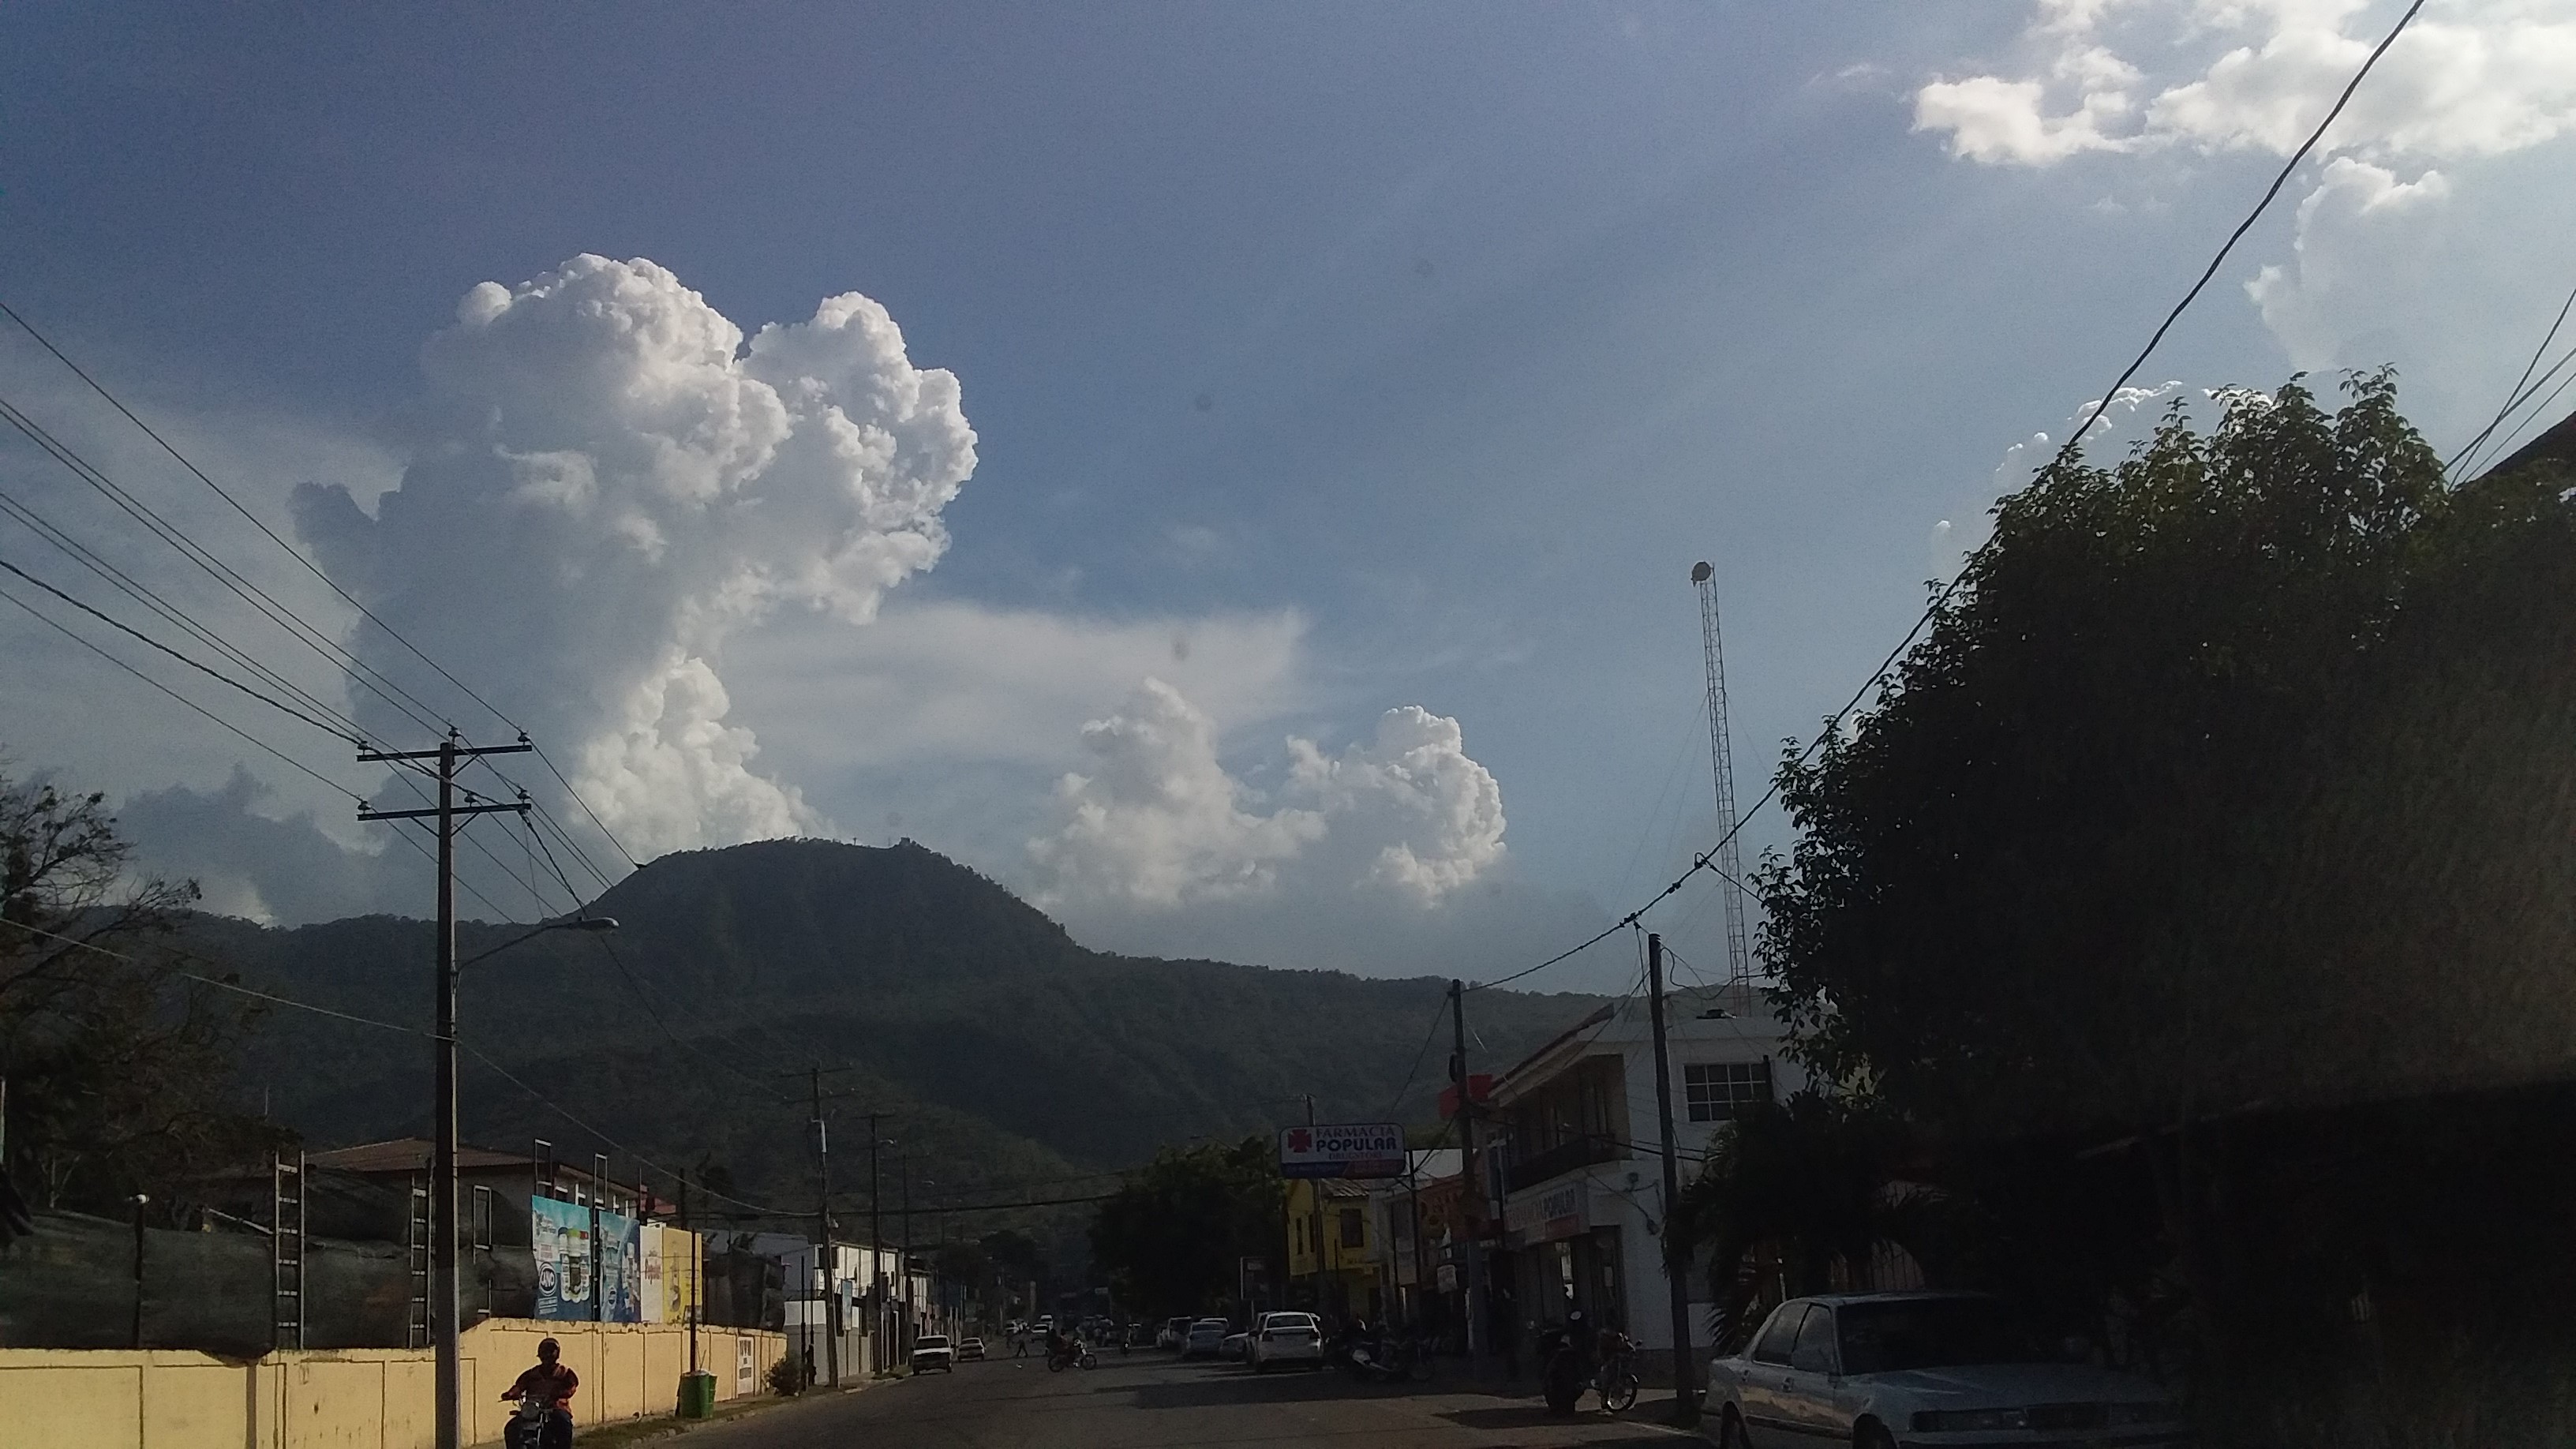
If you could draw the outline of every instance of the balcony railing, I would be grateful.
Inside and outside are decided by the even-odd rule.
[[[1587,1134],[1572,1138],[1550,1149],[1512,1161],[1506,1171],[1506,1186],[1509,1191],[1516,1192],[1583,1167],[1618,1160],[1623,1154],[1617,1138],[1604,1134]]]

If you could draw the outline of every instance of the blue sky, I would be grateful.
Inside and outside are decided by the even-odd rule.
[[[653,261],[748,334],[853,290],[884,306],[914,367],[953,373],[974,438],[972,475],[936,513],[946,551],[869,598],[873,623],[787,605],[704,642],[762,777],[797,793],[800,826],[873,842],[912,834],[1036,895],[1105,943],[1316,964],[1488,972],[1655,887],[1707,827],[1692,561],[1718,565],[1743,794],[1856,685],[1919,610],[1942,519],[1970,534],[2013,449],[2098,395],[2280,164],[2279,113],[2315,114],[2400,6],[2348,0],[2036,0],[2030,5],[1915,3],[1530,6],[11,7],[0,32],[0,292],[288,531],[294,483],[345,483],[366,507],[442,436],[421,356],[478,282],[517,288],[583,254]],[[2309,165],[2141,380],[2272,385],[2295,368],[2397,362],[2436,442],[2463,440],[2493,408],[2570,282],[2570,89],[2548,61],[2576,30],[2570,3],[2437,1],[2341,140]],[[0,625],[26,685],[0,711],[16,768],[55,770],[120,795],[157,861],[209,877],[216,901],[283,919],[411,900],[409,876],[312,870],[305,814],[344,844],[365,840],[335,799],[16,619]],[[1183,753],[1138,690],[1152,672],[1204,719],[1228,802],[1182,821],[1114,793],[1112,745]],[[198,499],[13,336],[0,351],[8,394],[178,511]],[[1453,722],[1509,824],[1490,829],[1466,768],[1398,766],[1379,719],[1406,705]],[[12,449],[0,479],[73,511],[72,486]],[[1447,870],[1420,900],[1384,887],[1395,846]],[[466,539],[447,560],[460,592],[508,596]],[[509,678],[511,644],[458,639],[462,674]],[[1086,800],[1117,847],[1064,866]],[[263,541],[206,512],[209,545],[251,560]],[[1692,895],[1684,949],[1707,958],[1715,911]],[[1179,870],[1174,889],[1117,884],[1147,866]],[[1300,774],[1292,734],[1341,772]],[[6,524],[0,557],[40,556]]]

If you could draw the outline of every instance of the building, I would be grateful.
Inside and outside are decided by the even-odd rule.
[[[1454,1217],[1455,1181],[1462,1170],[1463,1152],[1454,1148],[1409,1151],[1405,1175],[1369,1181],[1367,1188],[1379,1281],[1378,1302],[1388,1317],[1425,1325],[1437,1316],[1433,1309],[1437,1258]]]
[[[1381,1232],[1372,1221],[1370,1190],[1364,1183],[1340,1179],[1291,1179],[1285,1201],[1288,1276],[1292,1303],[1335,1319],[1357,1315],[1375,1319],[1382,1315],[1379,1251]]]
[[[1497,1138],[1503,1250],[1495,1256],[1497,1309],[1510,1312],[1510,1328],[1525,1345],[1536,1329],[1580,1307],[1595,1324],[1623,1329],[1637,1342],[1647,1365],[1668,1373],[1674,1347],[1660,1236],[1669,1211],[1662,1188],[1654,1051],[1648,1003],[1634,998],[1595,1010],[1498,1079],[1483,1115]],[[1803,1087],[1806,1075],[1782,1055],[1786,1032],[1747,983],[1669,992],[1666,1000],[1674,1134],[1684,1180],[1695,1174],[1713,1139],[1744,1109]],[[1696,1272],[1690,1282],[1692,1324],[1704,1332],[1710,1290]]]

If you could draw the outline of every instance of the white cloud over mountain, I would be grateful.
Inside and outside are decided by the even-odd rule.
[[[1502,861],[1504,824],[1499,787],[1491,774],[1466,754],[1458,722],[1411,705],[1384,712],[1372,738],[1330,756],[1310,740],[1288,739],[1289,766],[1275,806],[1220,763],[1216,723],[1170,685],[1148,677],[1119,713],[1083,726],[1088,771],[1064,775],[1057,788],[1060,824],[1029,846],[1047,881],[1040,900],[1052,905],[1156,911],[1241,898],[1307,898],[1367,891],[1430,908]]]
[[[948,544],[939,514],[974,469],[974,439],[949,372],[914,367],[886,309],[855,292],[826,300],[808,322],[766,326],[752,339],[658,264],[583,256],[516,288],[479,284],[422,353],[430,390],[409,467],[369,514],[340,487],[299,489],[297,524],[328,570],[394,628],[438,657],[471,661],[486,696],[530,711],[521,721],[542,738],[569,742],[565,767],[592,806],[638,854],[815,830],[824,823],[794,786],[756,771],[754,735],[735,722],[718,663],[725,639],[789,604],[860,624],[872,619],[887,588],[934,565]],[[417,735],[419,727],[382,705],[361,717],[390,740]],[[356,644],[367,657],[391,657],[398,648],[363,624]]]

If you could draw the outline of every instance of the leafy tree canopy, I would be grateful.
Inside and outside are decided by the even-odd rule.
[[[243,999],[183,978],[167,947],[175,922],[196,897],[194,884],[130,879],[131,851],[98,793],[77,794],[0,775],[0,1073],[7,1079],[6,1156],[0,1170],[42,1205],[106,1206],[147,1184],[166,1200],[169,1184],[201,1169],[255,1153],[270,1140],[264,1128],[231,1106],[234,1050],[250,1018]]]
[[[1769,916],[1761,943],[1805,1052],[1837,1079],[1869,1082],[1932,1127],[1980,1133],[2154,1125],[2261,1104],[2333,1102],[2564,1074],[2576,1036],[2576,527],[2565,478],[2533,469],[2452,488],[2381,374],[2352,377],[2330,413],[2301,385],[2221,396],[2217,427],[2201,433],[2178,403],[2151,438],[2109,469],[2065,456],[1995,510],[1996,529],[1867,716],[1778,777],[1800,841],[1760,873]]]
[[[1255,1134],[1232,1146],[1165,1147],[1148,1165],[1130,1174],[1119,1192],[1101,1204],[1089,1234],[1095,1265],[1109,1272],[1113,1292],[1127,1309],[1153,1317],[1198,1312],[1236,1292],[1239,1258],[1270,1254],[1280,1241],[1283,1196],[1271,1139]]]

